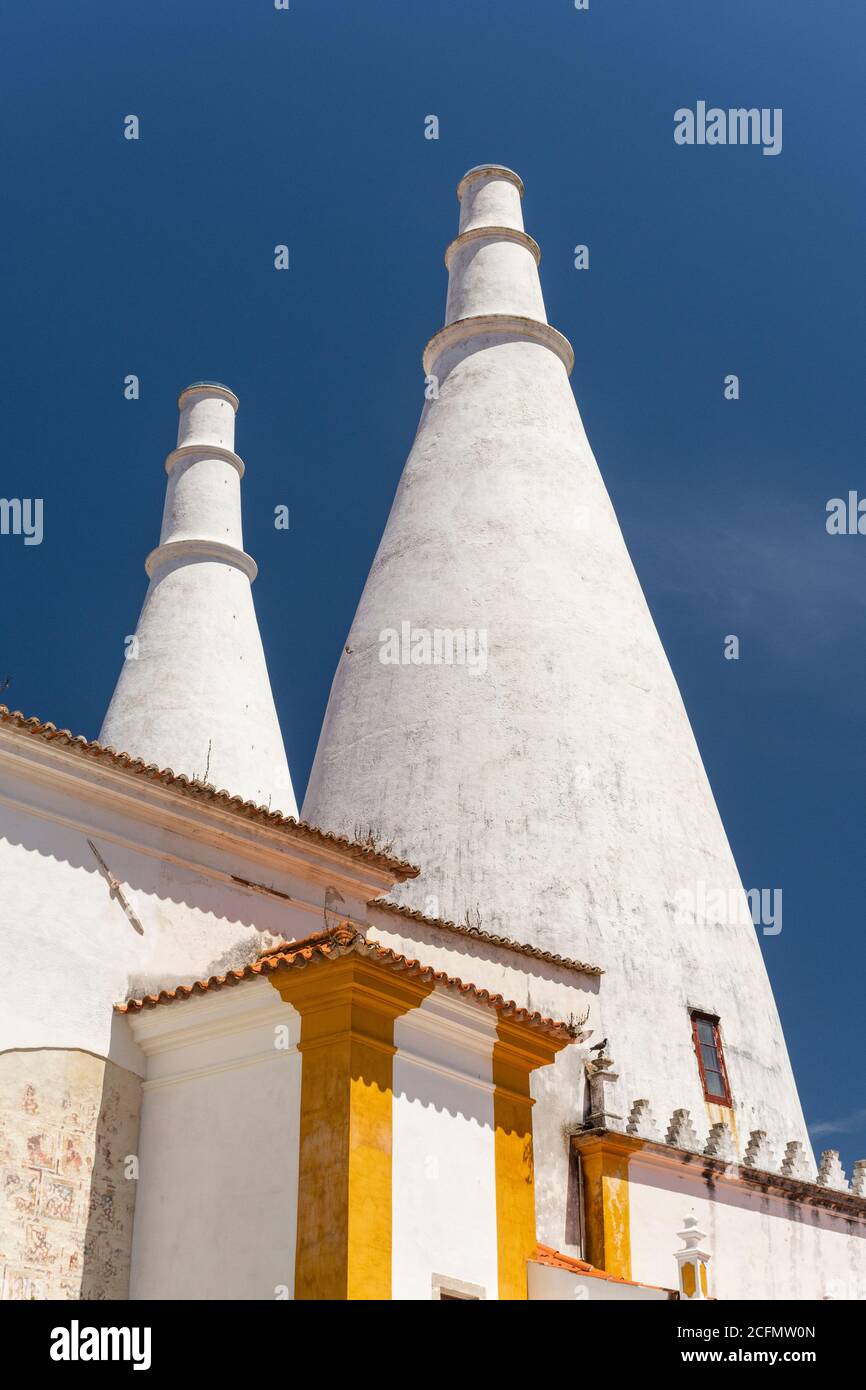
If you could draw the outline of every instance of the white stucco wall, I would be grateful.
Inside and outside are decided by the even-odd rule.
[[[480,1286],[488,1299],[498,1297],[492,1054],[496,1033],[494,1015],[437,990],[418,1008],[396,1020],[393,1095],[392,1277],[394,1299],[430,1300],[434,1275]]]
[[[130,1016],[128,1026],[147,1057],[139,1145],[141,1166],[133,1244],[131,1297],[267,1299],[293,1293],[302,1058],[297,1049],[301,1021],[267,981],[259,980]],[[498,1272],[492,1059],[497,1016],[486,1008],[438,989],[418,1007],[396,1020],[393,1069],[392,1274],[394,1299],[426,1301],[434,1298],[434,1286],[477,1289],[486,1299],[498,1297]],[[288,1029],[289,1050],[274,1049],[276,1026]]]
[[[564,1049],[552,1064],[538,1069],[532,1074],[533,1118],[538,1239],[567,1254],[580,1255],[576,1173],[570,1157],[569,1134],[583,1118],[586,1101],[584,1068],[590,1045],[604,1037],[601,1017],[605,978],[589,975],[484,942],[476,938],[453,933],[369,907],[370,934],[385,945],[423,963],[559,1021],[584,1020],[582,1027],[590,1035],[585,1043],[575,1043]]]
[[[6,1181],[0,1274],[9,1296],[126,1297],[136,1184],[127,1173],[127,1158],[136,1156],[144,1057],[114,1005],[135,993],[145,993],[219,973],[253,958],[275,938],[305,936],[323,926],[324,897],[329,886],[339,887],[349,911],[360,912],[377,875],[346,876],[338,855],[312,853],[263,827],[113,769],[97,758],[82,756],[4,726],[0,726],[0,1034],[9,1124],[0,1125],[0,1161]],[[273,888],[288,897],[271,896],[232,881],[235,876]],[[178,1130],[188,1125],[183,1111],[175,1116]]]
[[[0,730],[0,878],[4,884],[0,912],[0,1048],[73,1047],[109,1057],[141,1075],[144,1065],[117,1024],[112,1006],[128,996],[199,979],[253,959],[274,938],[296,939],[324,928],[324,896],[331,885],[342,894],[341,912],[362,917],[376,877],[361,871],[356,882],[339,855],[306,854],[303,846],[264,826],[206,806],[78,756]],[[87,843],[95,845],[136,920],[133,925]],[[234,877],[275,890],[282,898],[242,886]]]
[[[131,1026],[149,1056],[141,1113],[140,1174],[134,1229],[130,1296],[134,1299],[281,1299],[293,1297],[298,1171],[301,1059],[297,1049],[301,1019],[266,980],[256,980],[241,987],[150,1011],[134,1019]]]
[[[711,1256],[709,1267],[710,1293],[720,1299],[866,1299],[866,1221],[849,1220],[818,1208],[760,1192],[721,1178],[711,1183],[701,1176],[699,1163],[694,1168],[672,1167],[634,1158],[629,1163],[629,1206],[633,1279],[677,1287],[675,1250],[684,1248],[677,1235],[687,1214],[694,1213]]]
[[[265,1055],[253,1081],[247,1056],[232,1060],[209,1024],[210,1043],[176,1062],[176,1072],[205,1068],[200,1077],[162,1081],[152,1110],[146,1105],[150,1143],[140,1182],[129,1177],[127,1159],[137,1156],[141,1082],[150,1062],[113,1006],[128,997],[223,973],[252,959],[278,938],[295,939],[324,928],[326,895],[346,914],[362,918],[366,900],[384,887],[380,872],[329,849],[119,771],[103,762],[0,726],[0,1051],[4,1056],[9,1124],[0,1128],[0,1159],[7,1181],[0,1274],[11,1296],[126,1296],[135,1199],[147,1192],[139,1233],[150,1232],[140,1266],[159,1296],[187,1297],[197,1271],[211,1293],[220,1279],[235,1297],[272,1297],[276,1283],[293,1284],[295,1197],[276,1194],[269,1227],[257,1204],[260,1195],[290,1181],[298,1142],[292,1132],[291,1063],[253,1030],[243,1044],[260,1043]],[[261,1162],[282,1151],[290,1157],[262,1177]],[[213,1219],[217,1206],[225,1203],[226,1218]],[[268,985],[264,998],[283,1006]]]

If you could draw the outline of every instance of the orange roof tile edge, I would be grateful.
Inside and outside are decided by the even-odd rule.
[[[273,828],[286,829],[318,844],[332,846],[391,872],[400,881],[415,877],[421,872],[416,866],[369,846],[345,838],[233,795],[210,784],[175,773],[98,743],[34,717],[26,717],[19,711],[12,711],[4,705],[0,705],[0,722],[27,735],[38,737],[47,742],[58,742],[75,752],[105,760],[125,772],[149,778],[193,798],[210,802],[239,815],[266,823]]]
[[[539,1242],[535,1259],[537,1263],[551,1267],[560,1268],[569,1272],[629,1286],[654,1289],[673,1295],[675,1290],[623,1278],[606,1272],[595,1267],[589,1263],[564,1254]]]
[[[114,1006],[119,1013],[132,1013],[235,985],[245,980],[284,969],[300,968],[333,960],[354,952],[386,968],[415,976],[425,982],[439,985],[485,1005],[508,1019],[533,1028],[567,1043],[576,1040],[576,1031],[567,1024],[525,1009],[499,995],[423,965],[369,939],[347,922],[327,931],[320,932],[298,941],[272,947],[253,962],[209,979],[129,1000]]]
[[[368,908],[376,908],[431,927],[437,928],[539,959],[564,968],[588,975],[599,976],[604,973],[602,968],[561,956],[530,944],[520,942],[515,939],[491,933],[479,927],[458,924],[448,920],[430,917],[414,909],[379,898],[366,903]]]

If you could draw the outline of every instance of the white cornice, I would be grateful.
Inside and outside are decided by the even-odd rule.
[[[267,980],[252,978],[234,987],[158,1005],[125,1015],[134,1038],[144,1054],[149,1057],[214,1039],[238,1034],[270,1024],[286,1024],[298,1018],[295,1009],[284,1001]]]
[[[148,1092],[172,1086],[184,1084],[215,1075],[298,1056],[296,1048],[281,1050],[272,1048],[245,1056],[208,1064],[182,1072],[172,1073],[157,1077],[145,1079],[142,1084],[142,1090]]]
[[[126,846],[153,857],[186,863],[207,876],[226,877],[208,864],[174,855],[163,837],[168,833],[217,848],[223,857],[240,857],[283,874],[295,875],[321,885],[336,887],[347,896],[365,901],[389,891],[398,876],[342,852],[339,846],[319,845],[301,833],[295,839],[290,828],[279,827],[233,812],[214,802],[194,799],[163,783],[141,776],[135,777],[97,757],[87,758],[64,747],[20,734],[0,724],[0,772],[15,774],[36,787],[69,797],[72,806],[62,809],[11,793],[7,786],[0,794],[0,803]],[[122,831],[116,822],[119,815],[159,833],[155,843],[147,843]],[[88,803],[96,810],[109,810],[114,820],[111,830],[99,826],[86,811]]]
[[[397,1058],[490,1093],[493,1089],[492,1068],[493,1049],[497,1038],[496,1020],[485,1005],[460,997],[452,991],[437,987],[420,1005],[401,1017],[395,1028],[395,1040],[398,1046]],[[480,1071],[486,1070],[487,1076],[479,1076],[466,1069],[474,1062]]]
[[[449,1065],[438,1059],[433,1059],[400,1045],[394,1058],[395,1062],[405,1062],[448,1079],[478,1090],[487,1095],[494,1096],[496,1089],[494,1082],[477,1076],[461,1068]],[[394,1085],[395,1094],[399,1091],[396,1079]]]

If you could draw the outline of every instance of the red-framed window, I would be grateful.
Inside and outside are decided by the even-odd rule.
[[[706,1101],[732,1107],[732,1101],[717,1017],[699,1012],[692,1012],[691,1019],[694,1045]]]

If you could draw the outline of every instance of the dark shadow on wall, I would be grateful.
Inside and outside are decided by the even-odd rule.
[[[138,1155],[141,1091],[141,1078],[106,1060],[96,1109],[92,1167],[89,1189],[86,1193],[87,1213],[83,1237],[80,1299],[85,1300],[126,1300],[129,1296],[130,1268],[135,1204],[138,1185]]]

